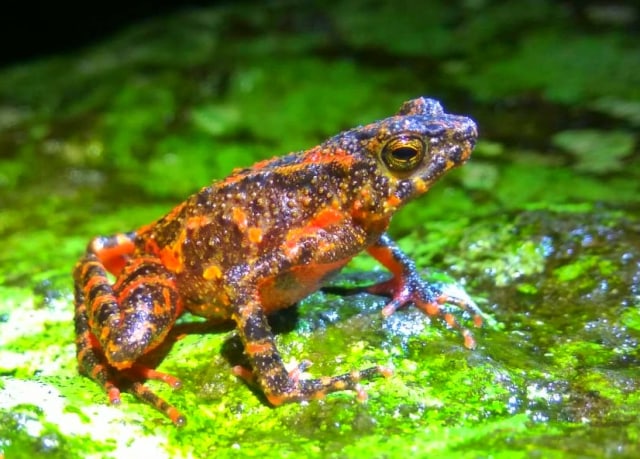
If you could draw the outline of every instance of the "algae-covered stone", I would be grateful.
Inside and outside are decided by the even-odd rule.
[[[88,48],[0,70],[0,454],[7,459],[27,457],[235,457],[254,454],[265,457],[566,457],[639,457],[640,408],[638,203],[640,176],[637,147],[640,52],[629,30],[613,25],[593,27],[580,2],[434,2],[388,4],[365,1],[287,4],[201,8],[142,23]],[[385,320],[378,314],[386,299],[350,290],[384,278],[382,269],[365,256],[355,259],[346,275],[332,280],[331,290],[308,297],[291,315],[273,317],[278,343],[290,363],[311,359],[310,375],[330,374],[377,364],[394,366],[394,376],[366,383],[367,403],[359,403],[349,393],[274,409],[229,371],[243,357],[230,328],[181,323],[189,333],[174,344],[158,368],[183,378],[182,391],[148,383],[189,415],[189,425],[177,431],[149,407],[125,393],[120,407],[109,406],[101,389],[76,372],[71,269],[92,236],[131,230],[158,218],[191,193],[235,167],[314,145],[338,131],[380,118],[406,99],[422,95],[438,97],[453,111],[471,115],[478,122],[482,141],[467,166],[438,184],[421,200],[399,213],[390,228],[429,280],[459,283],[497,323],[473,330],[479,349],[463,350],[457,333],[408,306]],[[567,142],[553,143],[554,134],[570,132]],[[468,316],[456,315],[467,326]]]

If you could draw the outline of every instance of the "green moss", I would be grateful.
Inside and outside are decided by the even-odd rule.
[[[172,118],[176,111],[175,96],[167,84],[160,84],[159,79],[142,78],[132,81],[130,85],[124,86],[115,94],[101,122],[105,147],[109,152],[110,161],[116,166],[123,169],[130,169],[136,167],[138,162],[149,155],[149,145],[166,130],[167,124]]]
[[[520,280],[543,272],[545,265],[545,248],[542,243],[522,238],[520,233],[508,222],[503,219],[496,219],[496,221],[475,226],[471,228],[463,226],[460,230],[456,251],[444,251],[445,263],[451,270],[461,274],[473,272],[482,273],[490,273],[493,282],[498,287],[510,285]],[[448,238],[456,235],[447,231]],[[439,236],[444,239],[444,233]]]
[[[592,108],[602,113],[621,119],[626,120],[634,126],[640,126],[640,100],[627,99],[605,96],[594,101],[590,106]]]
[[[252,157],[249,153],[249,147],[236,144],[219,144],[201,135],[195,135],[189,138],[177,136],[166,137],[157,146],[156,153],[151,161],[147,162],[146,172],[144,178],[137,181],[137,185],[142,187],[149,195],[161,197],[182,196],[188,196],[212,181],[212,177],[224,175],[230,173],[233,168],[251,165]],[[167,175],[167,170],[171,170],[172,174]]]
[[[0,409],[0,453],[11,459],[20,459],[34,457],[61,458],[82,458],[89,454],[104,454],[113,450],[113,446],[106,443],[100,443],[86,435],[75,435],[71,437],[62,433],[55,422],[47,421],[42,409],[33,405],[24,404],[13,408],[9,411]]]
[[[411,202],[398,212],[393,218],[390,230],[393,234],[404,235],[416,231],[416,227],[421,228],[420,234],[433,232],[440,236],[450,230],[457,235],[468,222],[467,215],[477,211],[482,213],[491,211],[494,206],[490,204],[481,208],[475,205],[471,195],[464,189],[449,185],[450,181],[446,178],[438,184],[424,196],[417,200]],[[420,245],[424,249],[426,244],[428,249],[433,249],[437,247],[428,247],[432,243],[438,244],[437,236],[430,240],[425,238]],[[457,218],[453,220],[445,217],[454,214]],[[440,239],[440,243],[446,242],[448,238]]]
[[[217,104],[209,104],[196,107],[191,111],[191,118],[196,128],[212,136],[231,135],[237,132],[241,126],[242,118],[242,113],[235,107],[227,105]]]
[[[604,173],[621,170],[623,166],[622,159],[633,152],[635,137],[630,133],[622,131],[603,131],[583,129],[584,130],[570,130],[557,133],[552,140],[555,145],[572,153],[577,159],[576,169],[582,171]]]
[[[604,365],[612,358],[611,350],[596,343],[581,342],[575,343],[566,343],[549,351],[555,361],[562,369],[562,371],[572,371],[583,366],[592,367]]]
[[[365,0],[334,3],[198,10],[139,24],[108,41],[72,55],[33,62],[0,71],[0,237],[0,452],[6,457],[125,457],[134,455],[164,457],[392,457],[427,454],[439,457],[604,457],[612,451],[637,458],[640,406],[636,349],[640,328],[635,296],[638,260],[636,207],[640,164],[632,153],[632,130],[638,125],[638,49],[614,24],[593,33],[557,2],[468,2],[458,5],[429,1],[387,5]],[[431,282],[459,282],[501,324],[472,330],[479,346],[474,351],[464,350],[459,332],[407,305],[386,319],[379,314],[387,299],[343,289],[363,287],[389,275],[368,256],[356,257],[343,277],[331,281],[336,291],[318,293],[272,319],[278,345],[286,362],[311,359],[310,376],[329,375],[379,364],[394,368],[393,376],[362,382],[369,399],[361,404],[352,393],[335,393],[323,400],[271,408],[256,389],[234,377],[229,369],[243,359],[236,333],[224,328],[189,333],[172,346],[158,368],[183,379],[180,392],[154,380],[147,384],[189,417],[184,429],[175,429],[161,414],[124,392],[121,406],[109,406],[102,388],[76,372],[71,269],[92,236],[129,230],[157,219],[193,191],[255,160],[312,146],[345,129],[389,115],[406,99],[421,94],[439,97],[448,111],[476,117],[482,136],[471,161],[436,184],[426,197],[410,204],[394,218],[391,231]],[[467,327],[471,319],[453,305],[442,306]]]
[[[417,4],[410,1],[402,1],[395,4],[385,3],[375,5],[369,0],[362,0],[350,2],[342,2],[334,12],[339,29],[349,42],[357,47],[379,47],[386,51],[403,55],[422,55],[427,49],[430,54],[439,55],[455,47],[456,35],[447,32],[444,26],[445,22],[452,18],[452,11],[436,2],[424,2]],[[410,9],[416,13],[408,16],[403,13]],[[415,34],[416,29],[423,30],[422,34]]]
[[[520,208],[526,205],[532,207],[541,202],[545,208],[550,205],[580,201],[603,202],[633,202],[636,198],[635,184],[632,178],[628,177],[612,176],[605,179],[591,177],[577,174],[569,169],[563,168],[554,168],[532,164],[513,164],[503,169],[499,182],[494,190],[497,198],[503,206],[510,208]]]
[[[502,55],[497,60],[488,59],[469,69],[470,71],[459,76],[459,84],[468,88],[478,97],[486,99],[511,96],[532,91],[540,91],[546,99],[566,103],[585,101],[591,102],[594,98],[609,97],[635,100],[640,97],[640,61],[637,43],[630,43],[621,36],[611,35],[598,37],[570,34],[559,28],[558,30],[540,31],[524,36],[513,53]],[[611,74],[617,74],[617,78],[611,80]]]
[[[636,304],[635,307],[627,309],[628,310],[624,311],[620,319],[621,323],[626,326],[636,331],[636,332],[640,332],[640,308]]]
[[[10,189],[16,187],[21,177],[25,175],[25,164],[20,162],[8,161],[0,161],[0,191],[4,188]],[[6,219],[4,215],[2,221]]]
[[[554,270],[554,274],[559,282],[570,282],[580,279],[585,282],[589,283],[590,279],[586,278],[593,270],[597,271],[597,275],[596,279],[601,276],[610,277],[617,271],[617,269],[614,263],[608,260],[603,260],[595,256],[587,256],[589,257],[584,257],[574,263],[558,267]],[[590,280],[593,281],[594,277]]]
[[[398,77],[383,70],[372,73],[362,79],[358,69],[351,60],[342,59],[329,63],[317,58],[299,58],[293,59],[266,59],[248,64],[234,80],[229,96],[233,108],[242,114],[242,126],[259,139],[271,143],[275,148],[272,154],[299,150],[313,146],[318,142],[347,128],[376,119],[384,114],[381,103],[389,98],[383,91],[379,100],[372,101],[370,95],[379,91]]]

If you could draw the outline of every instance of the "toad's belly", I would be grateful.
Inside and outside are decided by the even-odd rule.
[[[267,314],[280,309],[288,307],[322,287],[322,285],[343,267],[350,259],[350,258],[330,263],[298,265],[272,278],[268,278],[259,283],[258,288],[262,306]]]
[[[352,258],[348,258],[329,263],[312,263],[294,266],[271,277],[267,277],[258,282],[257,288],[262,308],[267,314],[292,305],[320,288],[331,276],[339,271]],[[186,309],[193,314],[207,318],[224,320],[232,318],[233,304],[226,292],[234,290],[232,286],[226,285],[221,278],[214,280],[206,280],[201,276],[181,276],[180,283]]]

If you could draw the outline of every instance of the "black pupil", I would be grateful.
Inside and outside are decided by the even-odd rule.
[[[415,157],[417,152],[414,148],[408,147],[401,147],[393,150],[393,155],[396,159],[404,162],[409,161]]]

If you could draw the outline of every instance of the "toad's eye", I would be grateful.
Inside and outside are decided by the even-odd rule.
[[[408,135],[402,135],[391,139],[384,145],[381,154],[381,158],[385,165],[393,172],[409,172],[415,169],[421,164],[426,152],[426,146],[421,137]]]

